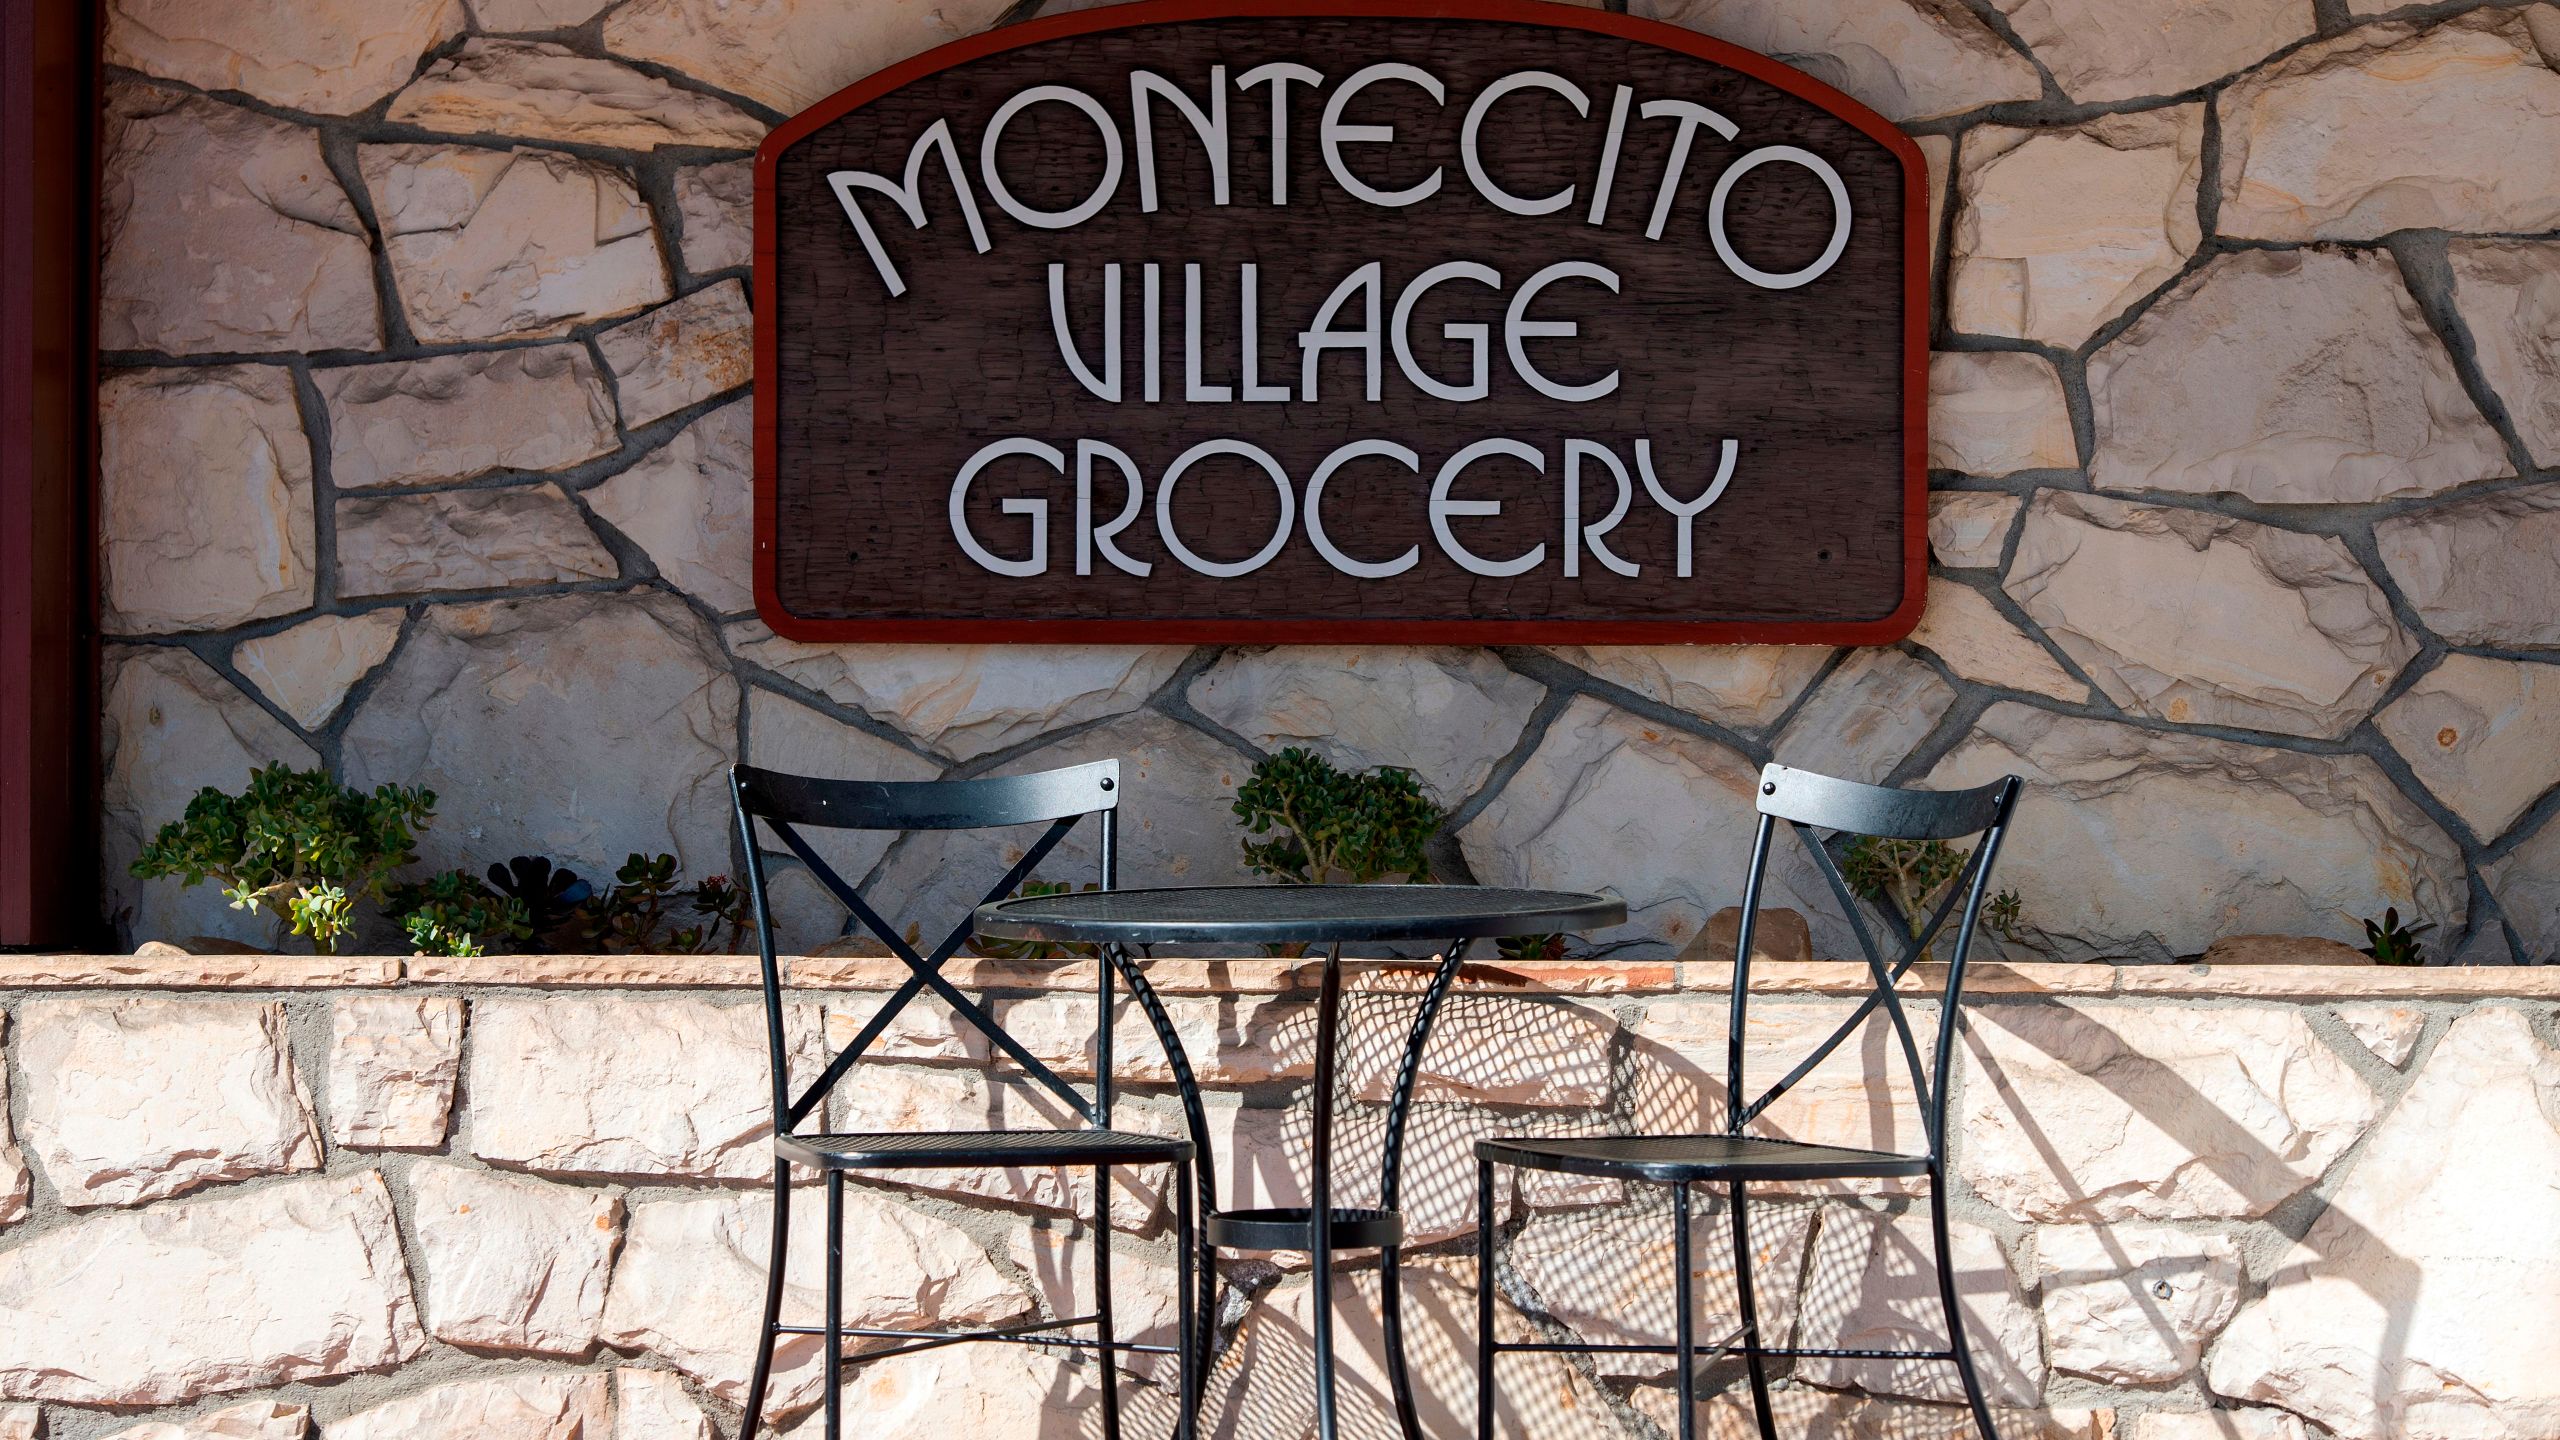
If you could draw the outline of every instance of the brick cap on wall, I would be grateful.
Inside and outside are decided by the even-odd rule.
[[[0,954],[0,989],[108,988],[255,990],[449,985],[602,988],[751,987],[757,983],[757,961],[752,955],[514,955],[467,958],[413,956]],[[2395,967],[2304,965],[1977,964],[1968,979],[1968,995],[2319,998],[2560,998],[2560,967]],[[1494,960],[1467,964],[1459,986],[1480,993],[1591,995],[1725,991],[1730,987],[1730,964],[1696,962],[1587,960],[1512,962]],[[1167,994],[1266,994],[1313,990],[1316,962],[1286,959],[1155,958],[1142,963],[1151,983]],[[965,989],[1035,991],[1090,986],[1090,961],[960,958],[942,972]],[[805,990],[893,989],[908,973],[894,957],[793,957],[783,960],[786,984]],[[1754,967],[1754,988],[1761,993],[1862,994],[1867,988],[1864,966],[1853,961],[1762,962]],[[1353,989],[1418,989],[1428,975],[1428,961],[1353,961]],[[1944,983],[1944,966],[1922,965],[1902,981],[1905,993],[1930,994]]]

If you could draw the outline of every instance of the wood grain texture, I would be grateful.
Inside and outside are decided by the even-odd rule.
[[[807,639],[1795,640],[1834,643],[1895,638],[1917,617],[1923,366],[1918,156],[1874,116],[1769,62],[1645,21],[1519,5],[1393,16],[1362,5],[1298,6],[1328,13],[1201,18],[1180,0],[1043,21],[934,53],[846,92],[778,130],[759,159],[758,579],[761,609],[779,632]],[[1382,561],[1418,544],[1421,562],[1394,579],[1353,579],[1324,562],[1298,525],[1277,558],[1250,575],[1216,579],[1178,564],[1158,538],[1153,491],[1176,455],[1215,437],[1248,440],[1278,459],[1298,490],[1338,445],[1383,437],[1419,452],[1420,476],[1374,459],[1347,468],[1324,495],[1325,529],[1354,557]],[[1203,381],[1240,387],[1240,266],[1257,267],[1260,378],[1298,389],[1301,331],[1350,272],[1380,261],[1386,309],[1426,267],[1459,259],[1500,271],[1504,293],[1461,280],[1437,287],[1412,317],[1415,360],[1445,382],[1466,378],[1467,347],[1442,335],[1448,323],[1492,326],[1491,395],[1465,404],[1423,394],[1388,356],[1380,401],[1366,401],[1361,358],[1336,351],[1318,364],[1318,401],[1185,403],[1184,265],[1201,266]],[[1854,226],[1837,266],[1798,290],[1762,290],[1734,276],[1709,244],[1705,219],[1718,173],[1750,149],[1783,143],[1822,155],[1848,186]],[[961,552],[945,515],[951,479],[984,443],[1007,436],[1109,442],[1136,459],[1149,497],[1120,545],[1153,572],[1074,574],[1074,484],[1022,459],[992,467],[971,494],[971,527],[999,555],[1026,554],[1027,525],[997,501],[1038,494],[1050,502],[1049,572],[1025,579],[992,575]],[[1074,85],[1107,108],[1124,143],[1116,198],[1074,229],[1038,230],[1003,215],[984,188],[978,142],[999,105],[1034,84]],[[1608,545],[1643,573],[1627,579],[1586,557],[1576,578],[1563,575],[1562,462],[1567,437],[1605,444],[1632,468],[1640,437],[1673,495],[1696,494],[1727,437],[1742,447],[1730,489],[1697,523],[1694,575],[1674,575],[1674,522],[1641,487]],[[884,198],[867,208],[908,289],[893,299],[826,182],[830,170],[900,175],[914,139],[938,120],[952,126],[993,245],[977,253],[938,162],[927,165],[928,227],[912,230]],[[1736,184],[1725,212],[1734,247],[1763,270],[1795,270],[1823,251],[1834,208],[1808,171],[1769,164]],[[996,172],[1024,204],[1065,209],[1092,191],[1105,166],[1097,128],[1067,105],[1036,104],[1009,124]],[[1270,481],[1244,462],[1220,458],[1184,476],[1174,514],[1181,534],[1212,561],[1242,560],[1271,534],[1280,503]],[[1392,80],[1363,92],[1345,119],[1396,127],[1395,143],[1345,147],[1352,167],[1382,189],[1442,173],[1430,200],[1384,209],[1345,193],[1316,143],[1324,99],[1352,70],[1387,58],[1424,68],[1448,87],[1445,103]],[[1150,69],[1205,102],[1215,65],[1228,75],[1231,203],[1217,206],[1201,141],[1167,106],[1152,114],[1161,209],[1140,209],[1128,75]],[[1614,395],[1578,404],[1536,394],[1500,351],[1508,289],[1558,261],[1595,261],[1621,276],[1619,293],[1566,281],[1537,300],[1536,318],[1575,320],[1578,335],[1530,342],[1532,359],[1564,383],[1620,372]],[[1499,435],[1542,451],[1547,473],[1501,458],[1471,468],[1459,494],[1503,502],[1502,514],[1452,522],[1468,549],[1497,560],[1545,543],[1546,563],[1511,579],[1473,575],[1446,557],[1427,524],[1427,493],[1440,462],[1468,444]],[[1645,237],[1676,127],[1630,115],[1601,226],[1587,222],[1615,88],[1706,105],[1741,127],[1735,141],[1698,131],[1662,238]],[[1587,119],[1548,91],[1517,91],[1488,113],[1483,148],[1491,178],[1518,196],[1576,186],[1575,203],[1548,217],[1507,214],[1479,194],[1460,166],[1466,105],[1497,78],[1532,68],[1566,76],[1592,97]],[[1123,395],[1116,404],[1089,394],[1061,359],[1048,312],[1049,265],[1066,265],[1074,332],[1099,365],[1104,264],[1123,267]],[[1236,90],[1232,77],[1275,59],[1312,65],[1328,84],[1292,87],[1286,207],[1272,205],[1270,90]],[[1162,265],[1162,401],[1144,403],[1140,265]],[[1586,521],[1614,503],[1614,482],[1585,470]],[[1096,512],[1116,513],[1124,490],[1108,470],[1096,482]]]

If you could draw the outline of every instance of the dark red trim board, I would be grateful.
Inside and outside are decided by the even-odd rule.
[[[857,83],[775,129],[756,158],[755,592],[766,623],[793,640],[1249,643],[1886,643],[1910,632],[1925,593],[1927,202],[1919,150],[1879,115],[1771,59],[1661,23],[1529,0],[1151,0],[1037,20],[940,47]]]

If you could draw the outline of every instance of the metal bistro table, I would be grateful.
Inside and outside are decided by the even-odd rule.
[[[1391,1390],[1407,1440],[1422,1440],[1402,1347],[1398,1266],[1403,1230],[1398,1201],[1402,1140],[1421,1058],[1435,1017],[1470,940],[1581,931],[1624,923],[1624,902],[1596,894],[1456,885],[1275,885],[1124,890],[1023,898],[983,905],[976,913],[976,932],[992,938],[1126,947],[1165,944],[1306,943],[1324,946],[1317,1013],[1309,1208],[1218,1210],[1213,1167],[1205,1116],[1186,1056],[1169,1056],[1200,1162],[1202,1282],[1212,1283],[1217,1249],[1304,1251],[1310,1255],[1319,1440],[1337,1440],[1332,1251],[1365,1248],[1381,1249],[1381,1315]],[[1332,1128],[1343,945],[1414,940],[1446,942],[1407,1039],[1388,1112],[1378,1210],[1333,1207]],[[1174,1033],[1151,990],[1138,989],[1135,996],[1163,1036]],[[1216,1310],[1213,1298],[1199,1308],[1203,1364]]]

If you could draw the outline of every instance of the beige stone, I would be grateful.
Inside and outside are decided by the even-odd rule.
[[[2476,232],[2538,232],[2560,225],[2560,77],[2522,9],[2488,9],[2430,27],[2421,21],[2366,25],[2304,48],[2232,86],[2219,101],[2222,130],[2218,227],[2227,236],[2270,240],[2367,239],[2414,227]]]
[[[1007,1238],[1006,1256],[1031,1280],[1033,1290],[1051,1317],[1095,1314],[1094,1250],[1089,1229],[1023,1227],[1014,1229]],[[1166,1253],[1121,1248],[1112,1254],[1111,1271],[1116,1334],[1125,1342],[1169,1346],[1181,1343],[1176,1331],[1179,1274]],[[1177,1365],[1169,1355],[1130,1355],[1120,1362],[1130,1371],[1167,1384],[1175,1383]]]
[[[457,136],[487,134],[643,151],[669,146],[745,149],[760,143],[767,128],[755,118],[718,99],[671,84],[615,61],[583,55],[552,42],[475,38],[427,68],[390,103],[386,119]]]
[[[2060,380],[2052,363],[2041,356],[2022,352],[1941,352],[1930,357],[1929,465],[1933,468],[1989,477],[2003,476],[2022,470],[2076,467],[2078,460],[2072,425]]]
[[[2208,966],[2309,965],[2372,965],[2372,959],[2338,940],[2309,936],[2242,934],[2217,938],[2204,951],[2200,962]]]
[[[2090,467],[2093,484],[2108,488],[2235,494],[2268,504],[2358,502],[2427,494],[2512,472],[2505,446],[2464,391],[2445,348],[2430,330],[2388,252],[2243,251],[2221,258],[2185,282],[2090,360],[2089,385],[2096,436]]]
[[[424,863],[437,869],[520,853],[545,854],[591,876],[609,876],[627,853],[671,851],[694,877],[723,872],[730,866],[733,825],[724,771],[735,759],[739,690],[707,627],[675,597],[645,593],[583,594],[439,607],[427,611],[345,732],[343,766],[348,782],[368,787],[389,780],[429,786],[439,794],[438,824],[419,837]]]
[[[1918,1210],[1894,1216],[1873,1210],[1834,1207],[1823,1213],[1808,1268],[1811,1297],[1803,1303],[1802,1343],[1822,1348],[1927,1349],[1944,1343],[1945,1330],[1930,1221]],[[1982,1227],[1955,1220],[1950,1235],[1954,1279],[1970,1348],[1985,1391],[1996,1403],[2025,1406],[2039,1403],[2047,1379],[2035,1309],[2025,1300],[1996,1236]],[[1818,1359],[1799,1362],[1800,1376],[1813,1384],[1940,1401],[1965,1398],[1955,1368],[1942,1362]]]
[[[258,1400],[204,1412],[178,1421],[153,1421],[115,1432],[108,1440],[305,1440],[310,1431],[311,1417],[308,1406],[272,1400]],[[26,1433],[28,1440],[33,1440],[34,1430],[31,1424]],[[11,1434],[4,1426],[0,1426],[0,1438]]]
[[[2051,1223],[2136,1219],[2255,1218],[2314,1183],[2372,1123],[2376,1098],[2341,1057],[2318,1039],[2301,1010],[2264,1006],[2214,1011],[2209,1024],[2180,1008],[2050,1004],[1978,1011],[1966,1031],[1960,1166],[1978,1195],[2019,1218]]]
[[[546,1173],[750,1179],[771,1175],[771,1101],[764,1014],[760,1004],[715,1004],[699,999],[626,1000],[560,994],[533,999],[488,998],[476,1003],[465,1091],[471,1108],[471,1151],[483,1160]],[[791,1027],[796,1060],[806,1063],[817,1016],[795,1004]]]
[[[2430,629],[2452,644],[2538,648],[2560,648],[2560,611],[2547,598],[2560,591],[2560,484],[2526,487],[2393,517],[2375,525],[2375,543],[2389,575]]]
[[[371,1171],[307,1179],[168,1205],[86,1218],[0,1252],[0,1393],[82,1405],[166,1405],[210,1394],[397,1367],[417,1356],[424,1347],[403,1262],[390,1197],[379,1175]]]
[[[373,195],[395,284],[417,338],[432,343],[556,336],[579,324],[633,312],[668,298],[669,284],[646,205],[625,172],[549,150],[502,151],[417,144],[361,146],[358,165]]]
[[[1938,564],[1952,568],[1987,568],[1999,565],[2012,525],[2024,502],[2018,496],[1994,492],[1938,492],[1930,496],[1928,526],[1931,553]]]
[[[614,409],[585,347],[562,344],[321,369],[313,377],[330,413],[331,481],[342,490],[467,480],[495,471],[557,471],[615,451]]]
[[[2130,1440],[2313,1440],[2301,1418],[2280,1411],[2253,1409],[2222,1409],[2191,1411],[2156,1409],[2145,1412],[2130,1434]]]
[[[1080,1440],[1100,1402],[1093,1375],[1050,1353],[1000,1345],[932,1351],[866,1363],[847,1373],[844,1412],[883,1434],[1003,1436],[1010,1440]],[[787,1432],[787,1440],[818,1440],[823,1433],[821,1416],[813,1415]]]
[[[1630,917],[1625,928],[1591,938],[1637,940],[1646,955],[1674,955],[1688,943],[1708,916],[1740,896],[1748,860],[1748,825],[1757,770],[1744,756],[1715,742],[1672,730],[1584,696],[1559,713],[1523,767],[1459,833],[1472,872],[1485,883],[1611,891],[1626,898]],[[1795,894],[1772,892],[1771,903],[1797,904]]]
[[[1875,1014],[1752,1122],[1753,1133],[1817,1144],[1914,1154],[1926,1149],[1924,1122],[1890,1021]],[[1684,996],[1650,1003],[1632,1028],[1645,1081],[1638,1092],[1635,1118],[1648,1133],[1701,1133],[1724,1125],[1730,1005],[1724,997]],[[1757,1099],[1833,1034],[1854,1011],[1844,1000],[1755,1000],[1747,1009],[1744,1063],[1746,1104]],[[1917,1045],[1934,1045],[1934,1009],[1915,1000],[1904,1002]]]
[[[288,371],[271,366],[125,371],[108,376],[99,393],[101,619],[110,632],[138,633],[220,628],[305,608],[313,598],[315,536],[311,461]]]
[[[1185,696],[1201,713],[1270,753],[1291,745],[1309,748],[1347,770],[1389,765],[1413,770],[1444,805],[1454,806],[1475,793],[1516,743],[1545,689],[1482,649],[1393,647],[1287,647],[1276,650],[1231,650],[1191,682]]]
[[[720,1440],[708,1416],[686,1391],[681,1378],[673,1373],[635,1366],[621,1366],[614,1371],[614,1425],[610,1440]]]
[[[461,32],[466,17],[460,0],[325,0],[318,4],[205,5],[188,0],[113,0],[106,8],[105,47],[107,62],[179,81],[207,90],[237,90],[282,107],[326,114],[359,112],[408,79],[419,56]]]
[[[2482,872],[2506,919],[2521,941],[2521,957],[2528,961],[2546,961],[2560,954],[2560,824],[2547,823]]]
[[[32,1405],[0,1405],[0,1440],[38,1440],[43,1425],[39,1407]]]
[[[2036,1231],[2037,1271],[2054,1369],[2123,1385],[2167,1382],[2185,1377],[2239,1307],[2242,1272],[2238,1247],[2228,1235],[2191,1233],[2159,1226],[2050,1226]]]
[[[14,1052],[24,1077],[26,1141],[66,1206],[134,1205],[250,1177],[319,1168],[322,1156],[308,1095],[294,1070],[286,1044],[284,1007],[272,1002],[105,996],[31,1000],[23,1011]]]
[[[2458,239],[2448,246],[2448,258],[2455,280],[2455,305],[2475,344],[2478,363],[2492,390],[2498,394],[2526,447],[2543,468],[2560,467],[2560,244]]]
[[[1754,964],[1808,962],[1815,959],[1810,929],[1802,913],[1789,908],[1761,909],[1754,924],[1751,959]],[[1713,913],[1681,956],[1681,961],[1731,962],[1738,948],[1741,908],[1731,905]]]
[[[0,1051],[0,1228],[25,1219],[29,1209],[30,1175],[9,1118],[9,1083],[4,1051]],[[0,1017],[0,1038],[5,1038],[7,1029],[6,1017]],[[0,1440],[5,1440],[6,1428],[0,1428]]]
[[[753,318],[743,282],[732,279],[699,290],[648,314],[600,333],[596,342],[613,374],[625,425],[645,426],[677,411],[746,384],[753,374]]]
[[[2020,607],[2117,704],[2171,721],[2242,726],[2317,736],[2341,737],[2369,712],[2419,646],[2394,616],[2388,601],[2341,541],[2193,511],[2048,490],[2031,505],[2004,586]]]
[[[1808,1388],[1774,1390],[1771,1404],[1780,1435],[1812,1440],[1979,1440],[1981,1433],[1969,1407],[1900,1401],[1887,1404],[1862,1394],[1830,1392]],[[1994,1424],[2003,1440],[2117,1440],[2116,1409],[2042,1405],[2031,1409],[1993,1405]],[[1705,1393],[1697,1422],[1701,1440],[1757,1440],[1760,1434],[1747,1388]],[[1628,1403],[1669,1434],[1677,1427],[1677,1394],[1664,1384],[1633,1389]]]
[[[1080,1128],[1082,1121],[1054,1093],[1026,1082],[990,1076],[983,1070],[881,1065],[865,1067],[857,1082],[838,1087],[830,1098],[829,1125],[844,1133],[1004,1129],[1031,1130]],[[901,1187],[972,1200],[986,1200],[1064,1215],[1088,1215],[1092,1205],[1091,1171],[1087,1167],[1023,1166],[1002,1168],[972,1167],[900,1170],[896,1181]],[[1134,1196],[1153,1192],[1124,1179],[1117,1180],[1118,1192]],[[1120,1128],[1138,1128],[1134,1114],[1119,1117]],[[1138,1208],[1151,1214],[1152,1201]],[[1115,1193],[1115,1213],[1123,1206]]]
[[[1943,241],[1946,232],[1944,220],[1951,193],[1955,146],[1953,135],[1938,134],[1911,137],[1922,153],[1929,195],[1928,228],[1931,273],[1934,278],[1945,264]]]
[[[451,996],[348,995],[335,998],[331,1008],[331,1040],[328,1059],[330,1126],[332,1143],[360,1148],[435,1149],[444,1143],[459,1069],[463,1024],[462,1000]]]
[[[2560,669],[2462,654],[2451,654],[2376,717],[2376,725],[2431,792],[2486,841],[2496,841],[2560,778]]]
[[[2405,1064],[2426,1029],[2427,1012],[2408,1005],[2373,1002],[2338,1007],[2338,1019],[2354,1037],[2385,1064],[2396,1068]]]
[[[603,1339],[612,1346],[650,1350],[724,1400],[741,1404],[752,1367],[770,1240],[771,1199],[759,1192],[644,1201],[633,1206],[605,1314]],[[901,1328],[961,1327],[1010,1321],[1027,1312],[1031,1299],[999,1274],[973,1239],[949,1224],[855,1186],[846,1192],[844,1253],[861,1261],[845,1267],[844,1318],[849,1325]],[[825,1240],[818,1195],[798,1193],[782,1319],[787,1324],[816,1324],[821,1312]],[[807,1336],[785,1336],[777,1348],[771,1408],[786,1413],[816,1398],[822,1346]]]
[[[104,349],[190,354],[377,347],[383,339],[369,246],[354,206],[324,162],[317,132],[193,95],[155,86],[118,82],[107,87],[101,148],[98,343]],[[171,10],[186,8],[188,0],[162,0]]]
[[[1178,646],[1080,646],[1069,649],[1023,646],[815,645],[780,639],[757,622],[742,622],[729,630],[729,645],[740,657],[853,708],[861,709],[942,752],[966,760],[1025,741],[1043,733],[1135,710],[1176,670],[1190,651]]]
[[[2329,1202],[2212,1351],[2206,1372],[2215,1392],[2242,1401],[2280,1405],[2352,1440],[2450,1440],[2457,1436],[2527,1435],[2560,1427],[2560,1376],[2547,1361],[2560,1342],[2560,1314],[2540,1303],[2514,1303],[2560,1288],[2560,1192],[2545,1182],[2560,1163],[2560,1059],[2519,1010],[2486,1007],[2456,1019]]]
[[[473,13],[483,31],[500,34],[564,30],[579,27],[607,6],[610,0],[472,0]]]
[[[500,589],[516,586],[615,578],[619,567],[575,505],[555,484],[362,498],[340,501],[336,510],[341,593],[354,598],[453,591]]]
[[[188,651],[167,647],[110,647],[105,654],[101,733],[102,889],[119,932],[130,938],[213,934],[264,945],[275,942],[276,925],[260,913],[231,909],[214,885],[185,888],[174,878],[145,882],[132,877],[127,867],[158,829],[181,818],[186,804],[206,785],[237,793],[253,768],[273,763],[315,767],[319,757],[285,727]]]
[[[2091,694],[2087,685],[2075,679],[2040,645],[2008,619],[1986,596],[1968,585],[1941,577],[1931,577],[1921,618],[1908,640],[1931,651],[1960,677],[1973,682],[2044,695],[2070,703],[2085,703]]]
[[[918,0],[851,6],[808,0],[639,0],[616,8],[604,21],[605,47],[617,55],[676,67],[699,80],[786,113],[799,112],[842,87],[919,52],[984,30],[1004,12],[1002,0],[962,0],[930,7]]]
[[[404,614],[395,607],[353,615],[321,615],[280,632],[246,639],[233,649],[232,665],[307,731],[318,731],[334,716],[350,690],[389,656],[401,633]]]
[[[1913,752],[1954,705],[1955,692],[1930,666],[1886,648],[1864,648],[1853,651],[1796,713],[1776,746],[1775,758],[1783,764],[1876,784]]]
[[[2109,5],[2093,0],[1994,0],[2017,32],[2052,71],[2065,93],[2076,101],[2091,103],[2179,93],[2239,71],[2314,30],[2315,16],[2301,0],[2142,0],[2135,4]]]
[[[1635,11],[1772,56],[1818,77],[1895,121],[1926,120],[2001,102],[2033,100],[2042,87],[2033,65],[2006,45],[1961,5],[1935,0],[1825,0],[1819,4],[1773,7],[1734,0],[1640,0]]]
[[[1558,659],[1613,685],[1738,730],[1758,731],[1779,720],[1834,653],[1822,646],[1758,646],[1550,647]]]
[[[1949,324],[1957,331],[2024,338],[2074,349],[2134,302],[2174,277],[2202,241],[2196,204],[2202,164],[2203,107],[2185,106],[2099,119],[2066,130],[1979,127],[1966,135],[1948,300]]]
[[[2393,907],[2460,926],[2470,890],[2458,849],[2368,758],[2311,755],[2043,713],[2009,702],[1986,710],[1974,733],[1933,768],[1924,783],[1939,789],[1985,784],[2014,772],[2027,781],[1995,881],[2022,892],[2026,934],[2055,959],[2111,957],[2160,960],[2195,954],[2226,933],[2301,934],[2361,941],[2358,918]],[[2164,876],[2184,877],[2179,888],[2163,888]]]
[[[685,269],[695,275],[745,266],[753,259],[753,164],[746,159],[683,167],[676,172],[674,184],[681,229],[680,249]]]
[[[610,1404],[607,1377],[599,1373],[527,1373],[449,1382],[350,1415],[322,1427],[322,1440],[477,1440],[503,1435],[512,1440],[598,1440],[605,1435]]]
[[[593,512],[642,547],[664,578],[719,612],[738,612],[753,609],[751,512],[752,402],[743,398],[705,414],[629,469],[585,493]]]
[[[602,1322],[611,1262],[621,1236],[622,1203],[612,1192],[559,1185],[440,1162],[418,1164],[407,1179],[414,1203],[410,1231],[420,1255],[427,1325],[436,1339],[466,1347],[580,1357],[594,1345]]]
[[[1676,1277],[1668,1206],[1658,1199],[1647,1204],[1536,1214],[1502,1249],[1501,1258],[1540,1313],[1560,1322],[1585,1341],[1600,1344],[1665,1344],[1674,1332],[1673,1285]],[[1757,1204],[1751,1208],[1750,1233],[1760,1322],[1771,1336],[1792,1334],[1802,1291],[1792,1278],[1801,1275],[1819,1206],[1798,1201]],[[1691,1222],[1691,1279],[1700,1308],[1693,1320],[1701,1337],[1722,1337],[1740,1326],[1730,1206],[1702,1192]],[[1672,1356],[1602,1352],[1591,1357],[1599,1374],[1612,1377],[1665,1377],[1675,1370]]]

